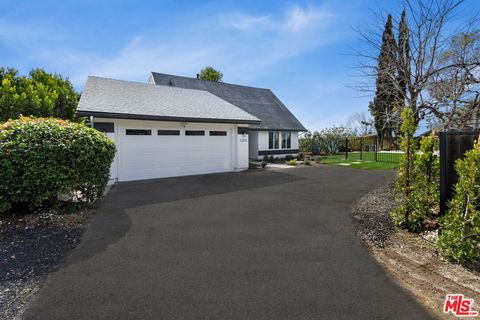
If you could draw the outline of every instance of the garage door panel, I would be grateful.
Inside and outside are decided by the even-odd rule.
[[[209,129],[197,129],[206,131],[204,136],[185,136],[184,128],[173,128],[173,130],[180,130],[180,136],[169,136],[157,135],[157,129],[163,128],[147,127],[137,127],[134,129],[145,129],[152,130],[152,135],[125,135],[125,127],[121,132],[121,157],[119,177],[121,181],[200,174],[231,171],[233,169],[232,152],[231,128],[227,130],[227,136],[209,136]],[[217,131],[226,131],[225,127],[220,129],[210,129]]]

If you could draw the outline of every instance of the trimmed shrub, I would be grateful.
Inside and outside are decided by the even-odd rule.
[[[292,160],[286,161],[286,164],[291,166],[295,166],[297,165],[297,161],[294,159]]]
[[[435,218],[438,212],[440,200],[439,195],[439,182],[440,178],[439,169],[439,157],[437,154],[439,142],[437,137],[433,135],[423,137],[420,141],[420,148],[415,160],[414,173],[415,180],[414,182],[412,195],[413,205],[412,219],[424,222],[430,218]]]
[[[59,195],[76,193],[80,195],[82,200],[90,202],[102,195],[109,177],[110,166],[115,154],[115,147],[113,142],[103,134],[94,129],[82,124],[51,118],[34,118],[22,117],[17,120],[11,120],[0,125],[0,213],[5,212],[18,205],[25,206],[29,209],[55,203]]]
[[[480,140],[471,151],[470,149],[463,158],[456,161],[456,170],[458,174],[458,182],[455,186],[455,191],[454,196],[449,204],[449,209],[447,213],[440,221],[440,232],[437,244],[439,251],[445,256],[459,263],[463,263],[480,259]]]
[[[291,155],[286,155],[284,159],[285,161],[289,161],[297,158]]]

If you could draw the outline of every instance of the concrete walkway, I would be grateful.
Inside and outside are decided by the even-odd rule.
[[[355,233],[350,218],[351,205],[354,201],[393,174],[386,171],[366,171],[330,166],[320,166],[279,171],[257,171],[164,179],[115,185],[92,221],[81,243],[57,272],[51,274],[35,298],[25,316],[29,319],[274,319],[430,319],[430,315],[409,296],[391,282],[372,260]]]

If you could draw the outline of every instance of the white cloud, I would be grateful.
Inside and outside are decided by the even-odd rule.
[[[303,8],[299,6],[293,6],[280,17],[276,17],[269,15],[260,15],[256,16],[243,13],[237,13],[222,15],[220,17],[220,21],[226,26],[243,31],[253,31],[257,32],[262,31],[293,32],[293,33],[305,31],[311,28],[315,28],[327,23],[334,15],[324,8],[314,7]]]
[[[293,32],[297,32],[305,30],[328,22],[334,15],[325,9],[319,8],[310,8],[306,9],[296,6],[289,10],[287,14],[287,18],[284,24],[284,28],[288,31]]]
[[[273,27],[273,22],[269,16],[256,16],[239,13],[235,13],[229,15],[221,16],[220,19],[223,24],[240,30],[250,30],[269,29]]]

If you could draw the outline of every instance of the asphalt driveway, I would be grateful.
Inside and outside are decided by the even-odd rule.
[[[432,317],[408,295],[392,283],[373,261],[355,234],[350,217],[351,206],[354,201],[393,174],[386,171],[363,171],[346,168],[324,166],[269,172],[264,171],[207,175],[118,184],[114,186],[88,228],[82,241],[60,269],[49,276],[27,311],[25,319],[300,319],[427,319]]]

